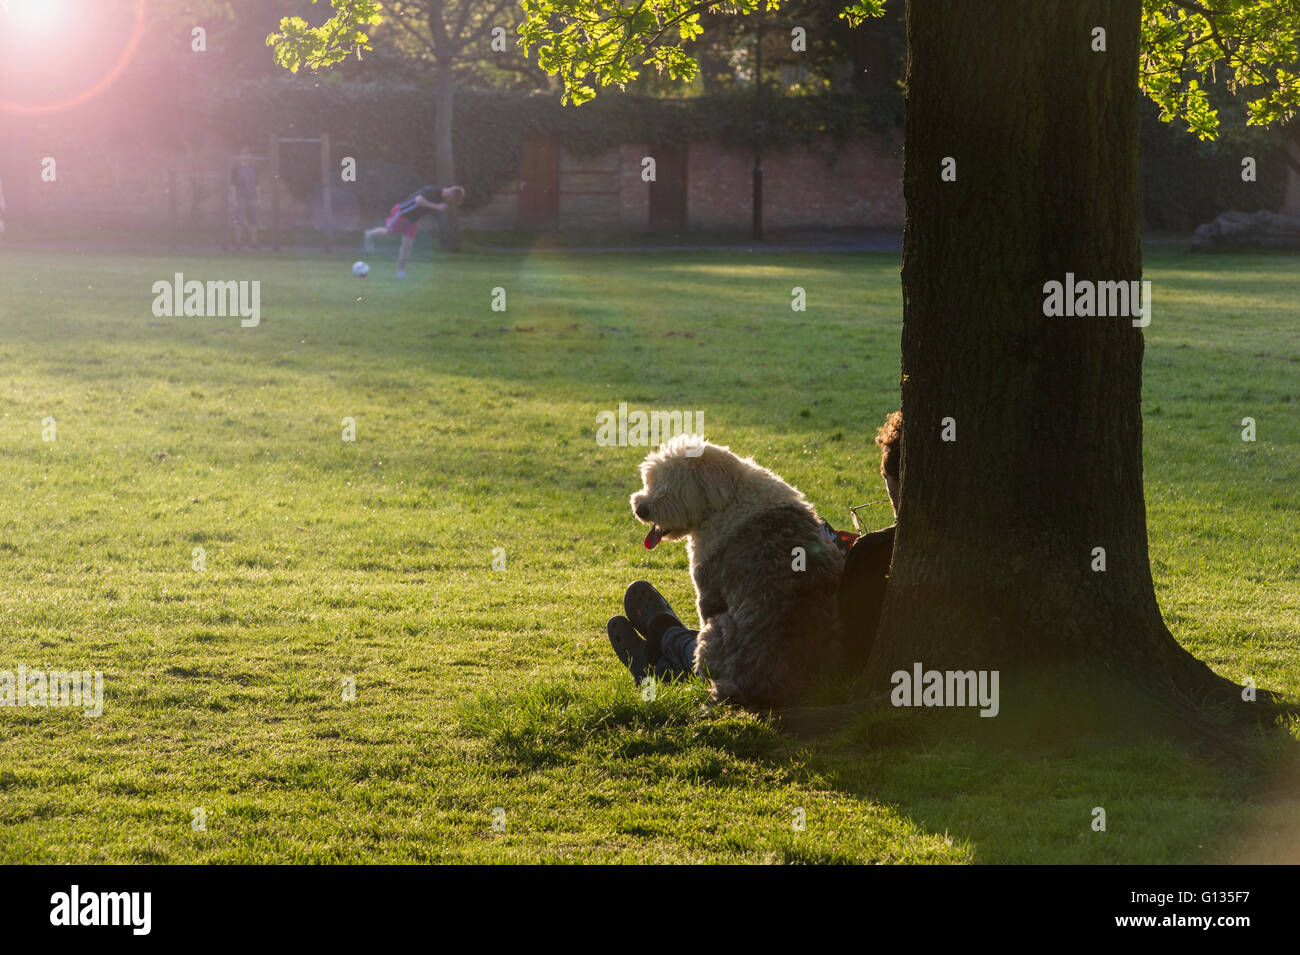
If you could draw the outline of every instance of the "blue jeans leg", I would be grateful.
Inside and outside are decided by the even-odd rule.
[[[661,638],[661,657],[654,667],[656,674],[662,679],[675,679],[692,675],[698,631],[689,629],[681,625],[666,627]]]

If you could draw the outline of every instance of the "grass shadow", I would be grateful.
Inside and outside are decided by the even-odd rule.
[[[968,846],[971,862],[1115,864],[1299,861],[1300,751],[1294,732],[1262,733],[1246,741],[1237,759],[1205,760],[1162,710],[1134,694],[1064,691],[1055,680],[1027,684],[1017,703],[997,719],[980,719],[974,711],[896,709],[880,696],[864,704],[835,703],[761,715],[709,705],[699,683],[665,687],[650,701],[624,680],[585,686],[561,682],[540,683],[511,695],[479,696],[460,710],[460,731],[518,774],[595,763],[614,777],[633,776],[650,785],[683,780],[709,789],[782,785],[811,790],[831,789],[869,811],[893,814],[902,824],[945,841]],[[785,862],[861,862],[846,850],[812,841],[780,840],[778,851]]]

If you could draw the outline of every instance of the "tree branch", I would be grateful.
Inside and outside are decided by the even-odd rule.
[[[436,58],[437,54],[437,47],[431,40],[427,39],[408,23],[405,17],[398,14],[391,4],[391,0],[381,0],[381,4],[393,21],[417,39],[424,48]]]

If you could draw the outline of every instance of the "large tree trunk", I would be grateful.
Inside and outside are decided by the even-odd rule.
[[[446,187],[458,184],[456,177],[453,147],[453,127],[455,92],[455,80],[450,53],[439,54],[435,69],[435,161],[439,185]],[[443,214],[442,239],[449,250],[456,251],[460,246],[460,232],[457,206],[451,205]]]
[[[903,280],[902,397],[904,424],[901,507],[888,592],[868,671],[872,689],[888,689],[890,674],[919,662],[927,669],[1000,669],[1004,711],[1018,678],[1040,667],[1077,666],[1128,677],[1179,707],[1210,696],[1235,697],[1235,688],[1180,648],[1162,622],[1149,569],[1142,471],[1141,372],[1144,336],[1127,318],[1045,318],[1043,285],[1052,279],[1131,280],[1141,278],[1138,187],[1138,86],[1139,0],[1001,0],[991,3],[910,0],[907,12],[908,49]],[[940,181],[942,158],[956,159],[957,181]],[[1091,50],[1094,27],[1106,29],[1106,52]],[[956,441],[940,440],[944,418],[955,418]],[[1105,549],[1105,572],[1091,569],[1097,547]]]

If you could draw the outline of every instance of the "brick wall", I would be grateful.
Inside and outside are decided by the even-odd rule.
[[[562,148],[559,154],[559,227],[561,231],[570,230],[617,231],[621,223],[620,150],[614,150],[592,157],[579,157]]]
[[[764,156],[764,223],[770,229],[891,228],[903,223],[901,136],[851,141],[830,160],[831,144],[790,147]],[[645,144],[628,144],[595,157],[577,157],[562,149],[559,158],[559,230],[646,232],[650,224],[650,186],[641,179],[642,159],[654,151]],[[687,149],[687,230],[745,231],[751,224],[753,153],[708,142],[694,142]],[[464,217],[469,228],[515,228],[519,183],[514,180],[501,188],[486,207]]]
[[[883,138],[851,142],[841,149],[832,164],[820,152],[803,145],[769,153],[763,157],[765,227],[775,229],[892,227],[904,222],[901,139]],[[751,224],[753,154],[707,142],[694,142],[689,147],[687,178],[688,197],[687,216],[689,229],[746,229]]]
[[[11,212],[38,226],[109,226],[166,228],[169,224],[169,172],[175,174],[178,227],[186,231],[219,229],[228,183],[227,159],[238,147],[222,142],[166,149],[116,140],[109,132],[89,137],[35,127],[0,151],[0,167]],[[765,190],[764,221],[769,229],[893,227],[902,223],[901,144],[896,137],[861,140],[846,145],[829,164],[822,150],[800,145],[764,157]],[[559,153],[558,223],[560,230],[646,232],[650,223],[650,186],[641,179],[641,161],[654,150],[637,142],[594,157],[577,157],[562,148]],[[690,143],[686,159],[687,230],[744,231],[750,226],[752,153],[707,142]],[[463,218],[466,227],[478,229],[512,229],[518,226],[519,182],[512,179],[485,204]],[[309,210],[281,189],[281,225],[287,230],[310,221]],[[262,225],[270,225],[269,164],[260,163],[259,215]],[[40,181],[40,160],[48,155],[56,158],[58,179],[53,184]]]
[[[647,144],[623,145],[619,151],[620,224],[625,231],[643,232],[649,228],[649,185],[641,180],[642,159],[651,153]]]
[[[229,189],[229,159],[239,147],[218,141],[192,146],[167,147],[127,141],[112,135],[34,124],[4,150],[3,180],[7,201],[16,213],[39,228],[66,227],[82,230],[104,227],[167,229],[171,224],[172,184],[178,228],[184,231],[210,231],[216,241],[222,222]],[[281,226],[287,230],[310,221],[309,209],[284,189],[280,190]],[[262,227],[271,225],[271,199],[269,162],[259,162],[258,216]],[[42,179],[43,158],[54,158],[56,178],[51,182]]]
[[[462,228],[479,231],[514,230],[517,226],[519,213],[519,180],[514,180],[497,191],[486,204],[461,214],[460,219]]]

